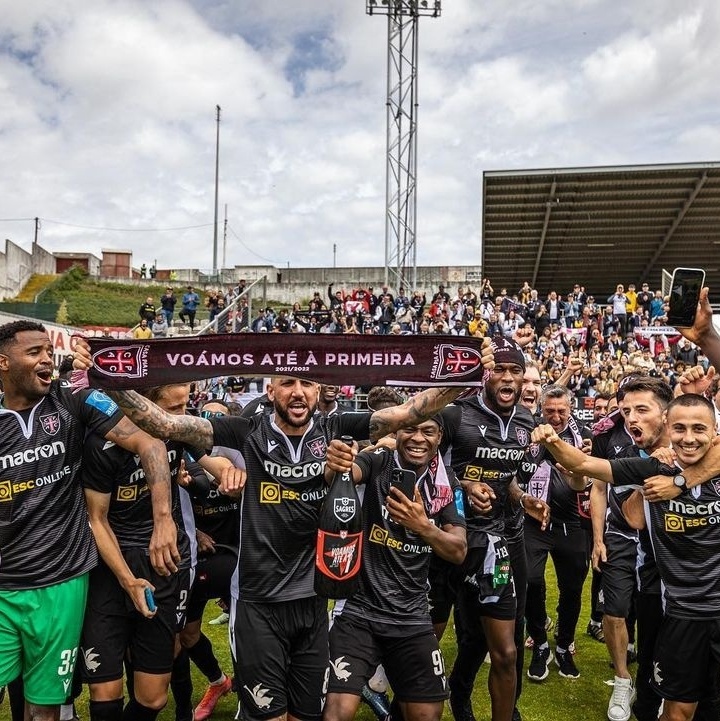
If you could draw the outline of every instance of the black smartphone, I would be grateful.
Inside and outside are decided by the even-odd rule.
[[[668,325],[679,327],[690,327],[694,324],[700,292],[705,282],[705,271],[700,268],[675,268],[671,281],[668,320]]]
[[[414,499],[417,477],[414,471],[401,468],[396,468],[393,470],[392,477],[391,486],[398,488],[411,500]]]

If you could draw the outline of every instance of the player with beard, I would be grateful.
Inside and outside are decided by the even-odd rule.
[[[708,520],[717,516],[719,482],[716,474],[720,453],[715,443],[714,415],[710,404],[703,396],[688,394],[676,398],[668,404],[664,420],[676,460],[673,466],[665,465],[657,458],[629,458],[610,461],[580,455],[572,447],[560,440],[549,426],[541,426],[533,433],[533,440],[546,446],[563,466],[576,472],[589,474],[608,483],[638,485],[658,473],[671,478],[676,492],[674,498],[653,503],[645,502],[641,514],[628,514],[635,518],[639,517],[648,525],[657,564],[664,587],[665,616],[654,648],[651,685],[664,700],[661,721],[687,721],[694,717],[698,700],[705,697],[712,688],[719,661],[715,630],[720,618],[720,582],[717,521]],[[692,488],[686,475],[691,473],[712,481]]]
[[[400,406],[371,413],[343,413],[326,418],[317,413],[318,385],[308,380],[282,376],[273,378],[267,390],[274,412],[249,418],[233,417],[207,419],[169,415],[133,391],[112,392],[124,411],[151,434],[208,448],[217,445],[241,450],[247,465],[247,479],[224,479],[220,487],[229,492],[241,492],[239,560],[232,584],[231,639],[244,716],[261,721],[272,719],[320,719],[323,699],[323,680],[327,665],[327,602],[313,594],[314,551],[320,505],[327,491],[324,477],[325,451],[331,438],[347,434],[357,439],[377,439],[405,425],[416,424],[435,414],[462,391],[462,387],[427,389]],[[488,341],[482,351],[483,366],[492,368],[492,350]],[[82,365],[89,368],[91,362],[88,344],[80,344]]]
[[[170,515],[170,477],[164,444],[139,431],[107,396],[96,389],[74,392],[67,381],[53,380],[53,345],[44,327],[36,322],[18,321],[0,326],[0,377],[4,391],[0,419],[4,469],[0,490],[0,548],[2,552],[0,580],[0,687],[22,676],[26,703],[25,718],[31,721],[56,721],[71,686],[78,648],[90,572],[97,562],[97,550],[93,541],[79,479],[83,446],[87,432],[91,430],[138,455],[146,466],[155,519],[149,546],[150,560],[158,571],[168,575],[177,569],[176,529]]]
[[[588,569],[589,491],[587,479],[565,473],[557,467],[544,449],[533,445],[527,452],[518,480],[521,487],[526,487],[532,496],[550,504],[551,524],[545,529],[532,519],[525,524],[525,538],[528,569],[527,612],[528,629],[533,640],[533,657],[528,672],[529,679],[540,682],[547,678],[549,664],[553,656],[547,641],[545,593],[545,567],[548,555],[552,557],[556,572],[559,592],[557,648],[555,657],[561,677],[577,678],[579,674],[572,656],[574,634],[581,608],[582,588]],[[543,419],[550,424],[559,436],[578,447],[590,449],[590,431],[577,423],[571,414],[573,395],[565,386],[552,385],[542,389],[541,405]]]
[[[454,564],[462,563],[466,550],[462,493],[452,471],[447,471],[438,452],[443,422],[436,416],[420,424],[403,427],[396,432],[396,451],[382,448],[356,456],[341,442],[333,441],[329,447],[326,473],[352,471],[354,482],[367,484],[363,500],[364,557],[358,591],[344,603],[341,612],[335,611],[330,636],[330,677],[324,715],[325,721],[350,721],[357,711],[363,686],[374,673],[378,662],[382,662],[404,719],[408,721],[439,721],[447,694],[442,655],[432,628],[428,610],[427,581],[431,552]],[[399,469],[413,470],[416,482],[412,499],[392,485],[394,474]]]
[[[443,411],[445,430],[443,445],[445,457],[456,473],[464,490],[468,537],[468,556],[459,576],[442,579],[437,575],[432,579],[431,596],[435,623],[449,612],[452,601],[456,599],[455,622],[458,645],[458,655],[449,679],[452,712],[458,720],[472,718],[471,695],[478,668],[478,646],[486,644],[491,656],[491,665],[488,682],[491,699],[493,721],[509,721],[520,716],[515,706],[517,652],[514,639],[517,599],[509,552],[504,534],[505,507],[509,497],[520,505],[526,499],[513,479],[518,470],[535,423],[529,411],[519,403],[526,363],[520,345],[504,336],[497,336],[492,339],[496,367],[488,373],[482,395],[456,402]],[[526,511],[546,522],[546,507],[542,504],[528,501],[524,505]],[[489,511],[485,510],[488,499],[492,502]]]

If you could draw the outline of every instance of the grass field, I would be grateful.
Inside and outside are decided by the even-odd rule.
[[[583,607],[576,638],[577,653],[575,659],[581,675],[577,680],[564,679],[558,675],[556,666],[552,663],[550,676],[541,684],[532,683],[524,676],[523,691],[519,706],[524,721],[606,720],[607,705],[612,689],[605,682],[613,678],[613,673],[608,664],[608,656],[605,646],[586,635],[585,631],[589,617],[590,574],[585,587]],[[487,689],[487,665],[484,665],[477,680],[473,697],[475,715],[478,721],[486,721],[491,717]],[[211,639],[224,670],[229,673],[231,669],[226,626],[212,626],[205,624],[204,631]],[[236,700],[231,694],[220,701],[212,718],[221,721],[229,721],[234,718]],[[448,671],[452,666],[455,656],[455,637],[449,627],[442,644]],[[548,585],[548,611],[553,618],[557,597],[553,568],[549,562],[547,575]],[[205,682],[193,667],[196,703],[205,689]],[[88,720],[87,697],[85,693],[79,700],[78,711],[82,721]],[[375,715],[362,703],[357,718],[363,721],[373,721]],[[165,721],[174,721],[174,708],[171,700],[159,718]],[[206,619],[216,616],[219,610],[211,602],[206,611]],[[443,721],[453,721],[447,706],[443,715]],[[8,718],[3,713],[9,714],[6,706],[0,709],[0,719]],[[526,649],[525,668],[530,660],[531,652]]]

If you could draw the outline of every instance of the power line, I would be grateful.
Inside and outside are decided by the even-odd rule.
[[[39,218],[42,222],[89,230],[120,232],[165,232],[185,230],[204,228],[211,227],[214,223],[209,223],[197,225],[165,228],[122,228],[104,227],[80,225],[46,218]]]
[[[275,261],[264,257],[257,253],[245,244],[238,234],[234,230],[228,223],[228,227],[233,236],[234,236],[247,251],[264,261],[273,264],[274,266],[278,266],[278,263]]]

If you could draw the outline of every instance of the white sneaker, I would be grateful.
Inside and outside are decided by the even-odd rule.
[[[607,716],[610,721],[629,721],[631,714],[631,706],[636,696],[636,692],[631,679],[627,678],[620,678],[616,676],[614,680],[614,686],[608,707]]]
[[[229,621],[229,614],[223,611],[219,616],[207,622],[211,625],[218,625],[227,624]]]

